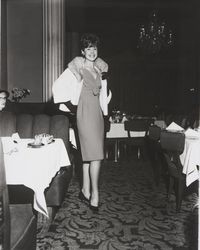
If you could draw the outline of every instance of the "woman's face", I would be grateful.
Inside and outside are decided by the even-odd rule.
[[[6,93],[2,92],[0,94],[0,112],[4,107],[5,109],[7,97]]]
[[[90,46],[92,47],[85,48],[82,52],[86,59],[93,62],[94,61],[96,60],[98,54],[98,50],[96,46]]]

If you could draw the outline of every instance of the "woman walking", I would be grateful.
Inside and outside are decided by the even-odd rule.
[[[89,203],[89,207],[94,211],[98,211],[99,203],[99,195],[98,184],[101,162],[104,158],[104,121],[103,114],[107,116],[107,105],[111,97],[111,93],[107,98],[107,83],[104,76],[108,70],[108,64],[98,57],[99,38],[93,34],[84,34],[81,39],[81,49],[82,57],[75,57],[68,65],[68,69],[75,77],[77,82],[73,88],[69,90],[73,95],[61,102],[56,96],[59,83],[55,83],[53,89],[54,97],[54,101],[61,104],[65,104],[69,109],[73,110],[75,105],[77,104],[77,111],[76,115],[77,119],[77,125],[82,157],[83,163],[83,184],[79,196],[80,199]],[[71,84],[66,84],[66,90],[72,86],[72,80]],[[66,82],[67,78],[64,77]],[[68,83],[70,82],[68,77]]]

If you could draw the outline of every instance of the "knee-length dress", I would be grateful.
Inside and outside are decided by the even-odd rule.
[[[95,78],[89,70],[83,68],[82,72],[83,76],[83,85],[80,96],[77,111],[77,125],[79,137],[82,156],[83,161],[103,160],[104,156],[104,121],[102,111],[100,106],[99,97],[100,90],[101,86],[101,79],[99,73]]]

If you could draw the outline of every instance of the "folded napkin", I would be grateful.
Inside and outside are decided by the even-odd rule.
[[[21,141],[21,139],[18,133],[13,133],[11,137],[13,141],[13,142],[18,143],[22,142]]]
[[[200,133],[190,128],[188,128],[185,133],[185,136],[188,138],[200,138]]]
[[[16,143],[14,143],[12,137],[4,137],[0,138],[2,139],[3,146],[3,150],[4,154],[6,154],[10,155],[15,152],[18,152],[18,150],[16,146]]]
[[[172,122],[166,129],[166,130],[171,131],[178,131],[176,132],[180,131],[183,131],[185,129],[183,128],[174,122]]]
[[[125,118],[127,117],[125,116],[123,117],[121,122],[123,123],[129,119]]]

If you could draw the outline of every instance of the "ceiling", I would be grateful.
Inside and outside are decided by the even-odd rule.
[[[82,6],[89,7],[107,7],[112,6],[110,7],[117,6],[124,6],[128,7],[132,6],[132,7],[149,6],[155,5],[158,6],[167,7],[171,6],[180,5],[180,1],[183,6],[183,4],[187,5],[189,1],[185,0],[142,0],[66,0],[67,5],[72,7],[78,7]]]
[[[150,12],[153,10],[158,10],[161,18],[167,19],[172,22],[180,18],[185,18],[193,16],[195,11],[197,10],[197,5],[199,5],[197,0],[187,1],[189,0],[121,0],[66,0],[66,7],[68,19],[68,24],[72,30],[85,30],[89,29],[99,31],[107,30],[114,31],[118,31],[120,27],[127,30],[131,29],[134,24],[140,23],[146,21]]]
[[[197,28],[194,24],[196,22],[198,10],[200,5],[198,0],[120,0],[66,0],[67,30],[71,32],[83,33],[86,32],[92,32],[100,35],[103,39],[109,49],[113,50],[113,54],[119,49],[124,51],[124,47],[129,46],[136,47],[138,34],[139,34],[139,25],[147,23],[150,15],[154,9],[158,14],[159,19],[166,22],[173,31],[177,39],[183,39],[179,34],[185,25],[192,28]],[[192,30],[188,31],[192,33]]]

